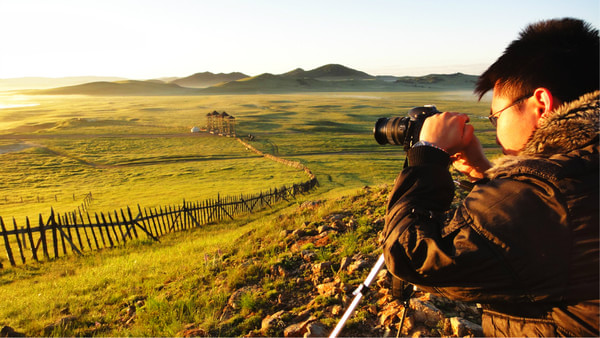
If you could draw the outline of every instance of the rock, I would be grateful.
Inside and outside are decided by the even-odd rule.
[[[387,303],[383,309],[379,313],[379,323],[383,326],[387,326],[399,321],[399,317],[402,316],[402,311],[404,311],[404,308],[398,300],[394,300],[394,301]]]
[[[314,245],[317,247],[323,247],[331,243],[331,238],[328,236],[326,235],[329,233],[322,233],[321,235],[317,236],[316,240],[314,241]]]
[[[339,272],[341,272],[345,270],[351,264],[352,260],[350,257],[345,257],[341,260]]]
[[[53,333],[51,332],[55,330],[55,328],[64,326],[68,324],[77,320],[78,319],[76,316],[70,315],[66,316],[59,319],[55,322],[44,327],[44,332],[47,334]]]
[[[22,333],[15,331],[12,327],[6,326],[4,326],[0,331],[0,337],[25,337],[26,335]]]
[[[306,327],[306,331],[307,331],[304,335],[304,337],[324,337],[328,336],[328,330],[326,326],[318,321],[313,321],[315,322],[310,322]]]
[[[309,262],[311,262],[315,260],[317,256],[316,253],[306,250],[302,250],[301,253],[301,255],[304,261]]]
[[[332,230],[332,228],[330,226],[326,225],[322,225],[317,228],[318,233],[321,234],[326,232]]]
[[[284,337],[302,337],[307,331],[306,326],[302,323],[297,323],[289,326],[284,329]]]
[[[299,208],[302,209],[314,209],[318,207],[322,202],[321,200],[317,200],[315,201],[307,201],[301,204]]]
[[[342,307],[339,305],[334,305],[331,310],[332,315],[337,316],[341,314],[342,312]]]
[[[285,311],[282,310],[275,313],[264,318],[261,323],[261,331],[266,334],[270,330],[276,328],[274,329],[280,328],[284,325],[283,321],[281,318]]]
[[[252,287],[244,287],[237,290],[232,293],[228,300],[227,304],[224,308],[220,318],[221,322],[228,319],[232,316],[234,310],[237,310],[239,307],[239,302],[243,294],[250,292],[256,292],[258,289],[258,287],[254,286]]]
[[[369,264],[367,261],[360,258],[350,264],[347,269],[349,274],[351,274],[357,271],[365,268],[369,266]]]
[[[293,324],[284,329],[284,337],[302,337],[307,336],[305,335],[309,333],[309,324],[310,324],[316,321],[316,317],[310,317],[310,318],[304,321],[299,323]],[[314,328],[315,332],[320,328],[316,327]],[[312,335],[312,337],[313,337],[317,335]]]
[[[328,297],[333,296],[336,292],[336,282],[329,282],[331,283],[326,283],[317,285],[317,289],[320,295]]]
[[[312,273],[316,275],[320,275],[324,274],[325,271],[331,267],[331,262],[321,262],[323,263],[318,263],[312,266]]]
[[[456,336],[462,337],[467,336],[471,336],[478,337],[483,336],[483,331],[481,326],[477,324],[471,322],[463,318],[457,317],[451,317],[450,320],[451,327],[454,334]]]
[[[132,316],[135,315],[136,311],[136,307],[132,305],[132,306],[127,307],[126,311],[126,315],[128,316]]]
[[[411,309],[410,315],[418,322],[424,323],[430,326],[435,326],[445,318],[443,312],[430,302],[421,301],[420,299],[412,298],[409,305]]]
[[[209,335],[207,331],[201,328],[197,328],[196,329],[195,324],[189,324],[184,327],[184,329],[176,334],[177,337],[208,337]]]
[[[346,227],[351,229],[355,229],[357,224],[355,220],[353,219],[351,219],[347,222]]]

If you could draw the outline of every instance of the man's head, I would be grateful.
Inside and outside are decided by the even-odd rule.
[[[598,30],[581,20],[569,18],[537,22],[526,27],[520,34],[518,39],[511,42],[499,59],[493,64],[480,76],[475,89],[475,93],[479,94],[480,98],[487,92],[493,89],[503,96],[513,99],[532,93],[538,87],[546,88],[557,98],[564,102],[571,101],[586,93],[599,89],[599,41]]]
[[[494,90],[490,114],[497,127],[497,142],[502,146],[504,154],[517,154],[524,146],[535,129],[539,126],[539,122],[561,103],[571,101],[586,93],[599,89],[599,43],[598,30],[580,20],[567,18],[539,22],[526,27],[517,39],[508,46],[502,56],[480,76],[475,91],[481,97],[490,90]]]

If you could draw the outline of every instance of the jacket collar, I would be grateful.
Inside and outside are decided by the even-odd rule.
[[[599,134],[599,118],[600,110],[599,99],[600,91],[596,91],[584,95],[574,101],[562,105],[552,112],[550,116],[542,121],[540,127],[536,129],[520,153],[522,155],[529,155],[543,157],[549,157],[556,154],[563,154],[583,147],[591,142]]]

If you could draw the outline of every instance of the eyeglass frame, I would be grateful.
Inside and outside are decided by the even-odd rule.
[[[533,96],[533,94],[528,94],[518,98],[509,105],[504,108],[499,110],[494,113],[493,113],[491,107],[490,109],[490,113],[488,117],[489,120],[492,125],[496,128],[497,126],[497,122],[501,113],[510,108]]]

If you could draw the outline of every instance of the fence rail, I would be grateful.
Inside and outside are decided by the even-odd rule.
[[[18,225],[14,217],[12,221],[12,227],[0,216],[0,235],[3,239],[6,255],[11,265],[25,264],[30,260],[36,261],[49,260],[68,255],[82,255],[83,252],[115,247],[135,239],[147,239],[158,241],[160,237],[168,233],[184,230],[220,221],[224,219],[234,219],[234,216],[251,213],[269,207],[278,201],[293,199],[298,194],[307,193],[318,184],[313,174],[309,180],[303,183],[262,192],[252,195],[219,197],[198,202],[184,202],[180,205],[151,208],[142,208],[138,205],[133,211],[130,207],[109,213],[90,214],[81,208],[75,211],[57,215],[52,209],[50,215],[45,221],[40,213],[35,227],[27,216],[25,224]],[[0,260],[0,268],[4,267]]]

